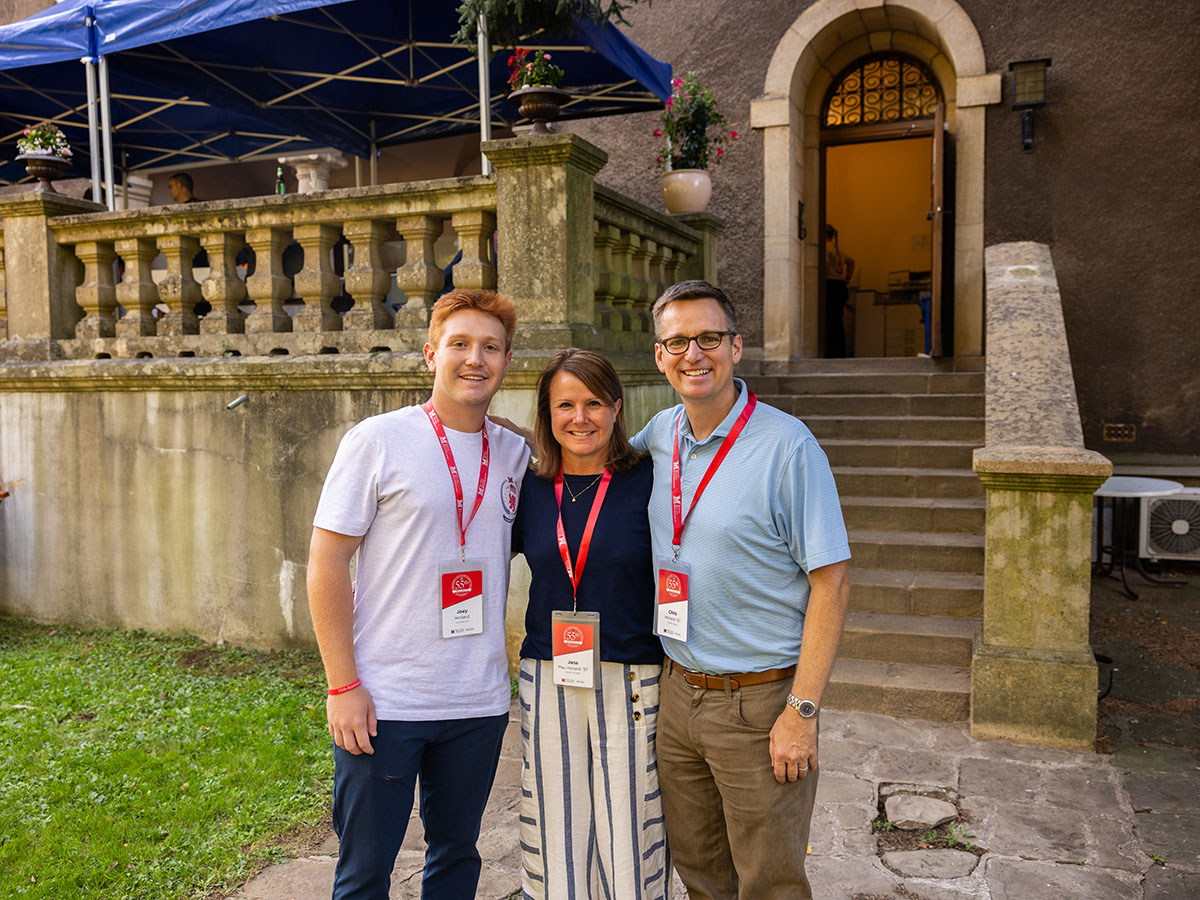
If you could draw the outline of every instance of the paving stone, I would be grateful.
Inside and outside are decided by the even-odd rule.
[[[813,853],[824,856],[833,853],[838,846],[838,841],[841,831],[840,819],[838,815],[838,807],[818,801],[815,803],[811,822],[809,842],[813,849]]]
[[[828,741],[822,731],[820,747],[820,764],[826,774],[833,772],[860,774],[866,771],[873,757],[874,747],[870,744],[849,740]]]
[[[1145,897],[1149,900],[1192,900],[1200,896],[1200,874],[1180,872],[1169,867],[1154,865],[1146,872],[1144,884]]]
[[[1063,898],[1086,900],[1143,900],[1139,876],[1096,868],[1045,862],[992,858],[987,860],[985,874],[991,900],[1057,900]]]
[[[1133,831],[1133,816],[1127,813],[1117,813],[1112,815],[1097,815],[1085,817],[1084,824],[1090,836],[1090,851],[1086,861],[1090,864],[1104,867],[1140,872],[1145,869],[1147,858]]]
[[[874,782],[856,776],[837,772],[822,772],[817,786],[816,801],[828,803],[853,803],[873,808],[876,803]]]
[[[951,723],[930,723],[937,727],[931,729],[932,741],[931,749],[941,752],[962,756],[971,756],[979,740],[971,737],[969,733],[969,726],[965,723],[949,722]]]
[[[336,859],[325,855],[293,860],[267,868],[248,882],[230,900],[274,900],[279,897],[287,897],[296,900],[328,900],[332,890]]]
[[[876,854],[876,841],[872,830],[871,823],[875,817],[875,811],[865,811],[859,806],[844,805],[837,808],[837,813],[842,847],[845,852],[870,857]]]
[[[959,768],[958,791],[964,799],[973,796],[982,796],[1015,801],[1036,799],[1041,775],[1038,769],[1029,765],[999,761],[992,759],[967,758],[961,761]]]
[[[855,713],[842,723],[841,733],[844,738],[870,743],[874,746],[883,748],[908,749],[924,749],[930,745],[929,732],[931,723],[927,721],[905,719],[870,713]]]
[[[886,799],[885,808],[888,822],[900,829],[907,830],[929,829],[957,818],[958,810],[954,805],[943,800],[919,795],[899,793]]]
[[[1059,765],[1089,768],[1107,765],[1103,757],[1090,753],[1057,749],[1000,740],[982,740],[975,743],[973,755],[978,757],[1047,765]]]
[[[924,750],[903,750],[884,744],[878,752],[873,772],[863,773],[879,781],[902,781],[908,783],[952,787],[957,783],[956,761],[941,754]]]
[[[945,882],[933,882],[927,879],[904,881],[902,887],[910,893],[896,895],[910,898],[915,897],[921,900],[978,900],[985,897],[982,879],[980,875],[981,869],[977,868],[975,873],[970,876]]]
[[[1168,813],[1141,813],[1134,816],[1134,830],[1142,848],[1148,855],[1152,852],[1165,859],[1170,867],[1191,873],[1200,873],[1200,841],[1196,840],[1200,832],[1200,816]]]
[[[822,900],[849,900],[853,895],[870,894],[888,895],[897,886],[898,878],[887,870],[879,859],[873,857],[866,860],[856,856],[844,856],[822,857],[810,856],[806,864],[806,869],[812,888],[813,896]]]
[[[885,865],[905,876],[945,879],[965,877],[973,872],[979,860],[974,854],[952,849],[930,849],[930,850],[896,851],[885,853],[882,858]]]
[[[1120,767],[1123,774],[1152,771],[1167,772],[1196,771],[1196,756],[1189,750],[1158,745],[1143,746],[1130,742],[1122,745],[1114,754],[1114,763]]]
[[[985,822],[985,827],[976,829],[977,843],[997,854],[1074,862],[1086,860],[1088,850],[1087,841],[1079,815],[1069,810],[1029,804],[997,803]]]
[[[1054,769],[1042,770],[1042,779],[1038,792],[1039,799],[1055,805],[1072,808],[1083,813],[1110,813],[1119,807],[1120,801],[1117,790],[1109,778],[1110,770],[1089,768],[1076,771],[1066,771]]]
[[[1193,770],[1194,775],[1190,776],[1177,771],[1170,773],[1146,772],[1132,772],[1125,777],[1124,784],[1132,806],[1135,812],[1200,812],[1200,773]]]

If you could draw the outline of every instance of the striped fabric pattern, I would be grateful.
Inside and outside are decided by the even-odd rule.
[[[524,866],[523,897],[527,900],[668,900],[670,869],[655,754],[661,666],[601,662],[601,687],[596,690],[560,687],[553,683],[553,662],[522,658],[519,685],[523,754],[520,838]]]

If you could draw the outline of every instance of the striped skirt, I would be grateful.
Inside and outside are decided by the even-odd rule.
[[[599,690],[556,686],[553,681],[551,660],[522,659],[519,687],[523,749],[522,796],[520,808],[520,834],[524,868],[523,895],[528,900],[666,900],[669,890],[670,868],[656,764],[655,747],[661,666],[602,663]]]

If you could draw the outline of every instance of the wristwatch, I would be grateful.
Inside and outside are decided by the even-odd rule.
[[[809,719],[815,717],[820,707],[812,700],[798,698],[789,692],[787,699],[788,705],[795,709],[802,718]]]

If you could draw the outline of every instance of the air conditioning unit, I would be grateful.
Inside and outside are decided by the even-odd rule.
[[[1185,488],[1167,496],[1143,499],[1140,519],[1139,556],[1143,558],[1200,561],[1200,488]]]

